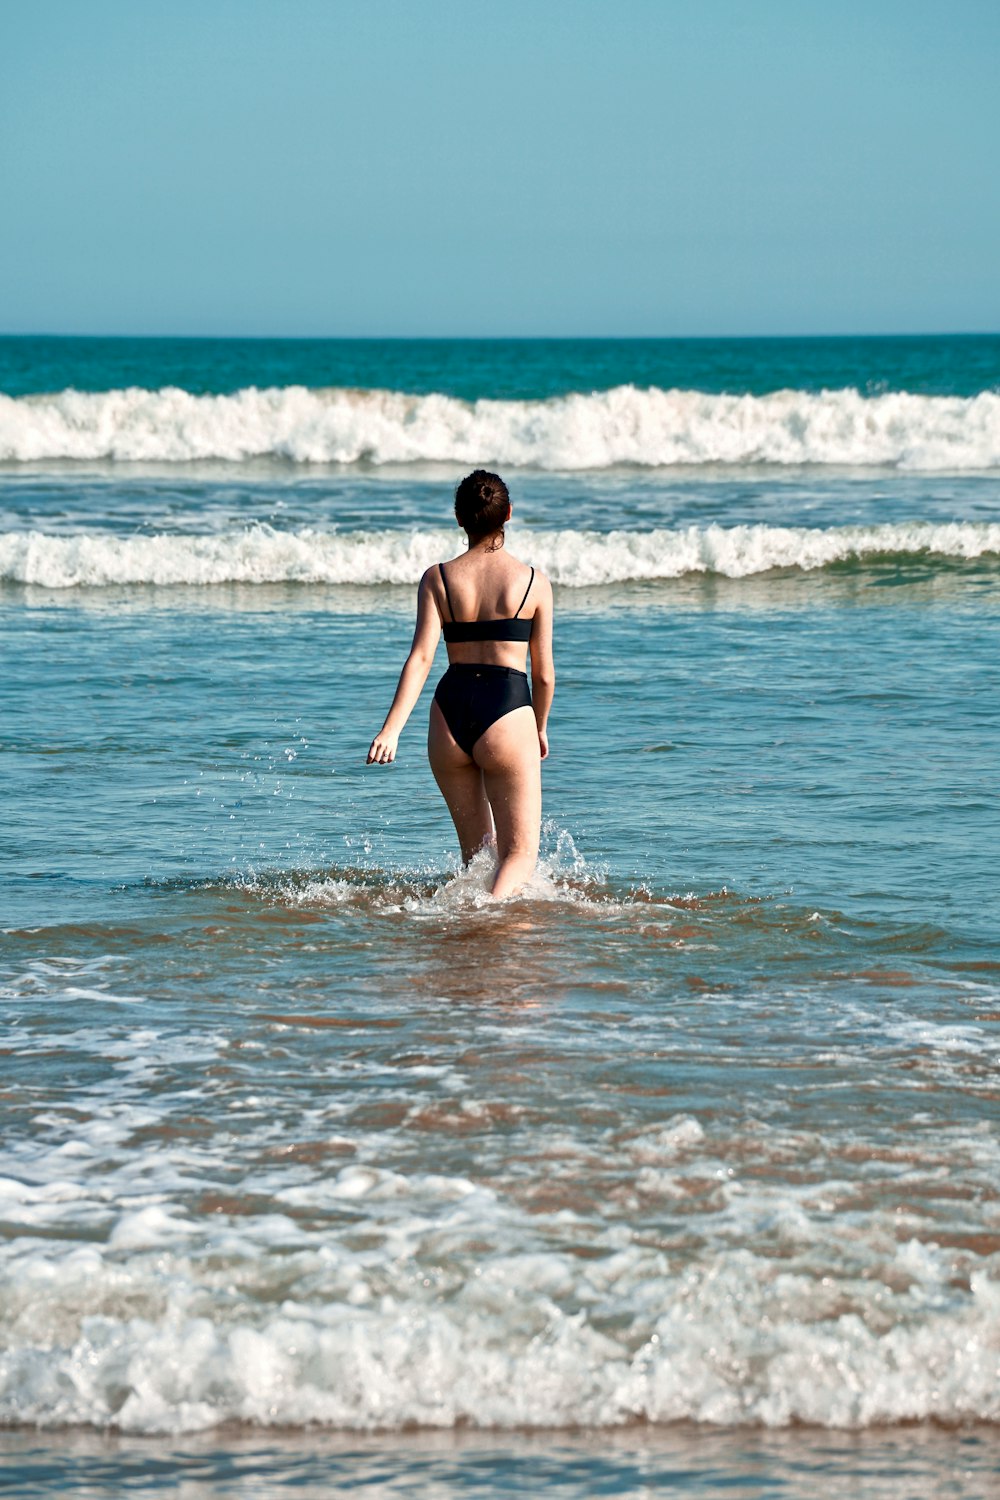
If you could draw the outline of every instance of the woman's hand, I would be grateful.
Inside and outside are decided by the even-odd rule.
[[[538,729],[538,735],[540,758],[543,760],[548,757],[549,752],[549,748],[547,731],[543,729]]]
[[[374,738],[368,753],[367,764],[375,763],[384,764],[391,763],[395,758],[399,737],[398,732],[389,732],[384,729]]]

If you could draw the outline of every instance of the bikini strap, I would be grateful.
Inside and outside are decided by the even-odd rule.
[[[519,617],[529,594],[532,586],[535,574],[535,570],[532,566],[529,582],[523,598],[519,607],[514,617],[515,619]]]
[[[452,622],[455,622],[455,615],[451,599],[443,564],[439,564],[439,571],[445,594]]]

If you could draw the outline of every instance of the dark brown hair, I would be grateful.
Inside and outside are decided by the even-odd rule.
[[[455,516],[467,533],[471,543],[496,532],[502,533],[508,515],[510,503],[507,487],[498,475],[478,468],[463,479],[456,489],[455,500]]]

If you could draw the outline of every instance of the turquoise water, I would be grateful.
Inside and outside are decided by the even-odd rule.
[[[231,393],[250,386],[348,387],[445,394],[470,400],[481,398],[536,399],[625,385],[761,394],[785,388],[814,391],[852,387],[873,393],[885,390],[968,397],[996,389],[1000,367],[1000,335],[934,336],[884,338],[448,340],[318,339],[119,339],[45,337],[0,339],[0,391],[14,397],[74,387],[91,392],[136,386],[152,389],[175,385],[193,393]]]
[[[5,1128],[0,1176],[0,1415],[12,1484],[100,1494],[146,1471],[250,1495],[246,1443],[275,1492],[353,1477],[373,1493],[496,1494],[543,1483],[555,1493],[815,1493],[866,1495],[982,1494],[1000,1419],[1000,1227],[996,1098],[1000,971],[995,912],[1000,618],[1000,339],[508,343],[0,340],[0,625],[4,641],[2,966]],[[515,504],[508,545],[556,581],[556,688],[540,873],[524,900],[484,908],[485,868],[458,873],[452,831],[422,753],[431,678],[391,769],[363,764],[407,648],[420,569],[457,551],[449,494],[471,456],[503,466]]]

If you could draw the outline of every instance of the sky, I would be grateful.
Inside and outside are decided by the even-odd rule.
[[[991,0],[158,0],[0,0],[0,333],[336,336],[661,336],[1000,331],[1000,2]]]

